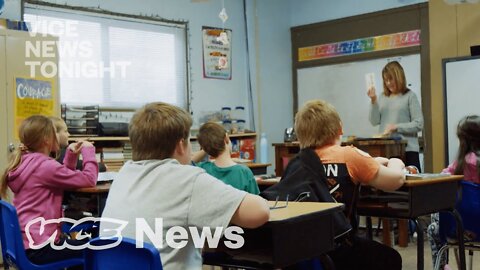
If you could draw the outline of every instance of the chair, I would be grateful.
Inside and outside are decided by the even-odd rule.
[[[472,269],[473,263],[473,251],[480,251],[480,184],[476,184],[468,181],[461,181],[461,190],[457,197],[457,202],[456,209],[459,213],[462,219],[464,231],[465,250],[469,250],[469,258],[468,269]],[[440,214],[439,227],[440,238],[446,243],[439,251],[435,265],[435,269],[438,269],[440,265],[440,258],[442,257],[443,253],[451,247],[458,248],[458,243],[456,240],[456,223],[454,218],[449,214],[441,212]]]
[[[12,267],[16,269],[29,270],[40,270],[61,269],[72,266],[81,265],[85,261],[81,258],[70,259],[42,265],[33,264],[27,257],[25,251],[16,210],[13,206],[5,201],[0,200],[0,214],[1,218],[0,225],[0,233],[2,253],[5,269]]]
[[[126,269],[159,270],[163,269],[159,252],[152,244],[144,242],[144,248],[137,248],[135,240],[123,237],[119,244],[112,248],[102,249],[98,250],[88,249],[85,250],[85,269],[94,270],[107,270],[111,269],[120,270]],[[102,246],[116,242],[118,238],[110,238],[106,239],[96,238],[90,241],[90,246]]]

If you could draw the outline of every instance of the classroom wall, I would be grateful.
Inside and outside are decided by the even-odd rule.
[[[467,3],[454,5],[447,5],[444,1],[438,0],[432,0],[429,2],[430,34],[430,55],[431,77],[431,108],[432,130],[436,131],[432,141],[433,157],[433,171],[438,172],[444,167],[445,157],[444,118],[443,76],[442,73],[442,59],[447,58],[463,56],[470,56],[470,45],[480,45],[480,32],[478,31],[480,23],[480,3],[476,4],[471,4]],[[472,91],[479,91],[480,89],[472,89]]]
[[[257,131],[259,138],[262,131],[266,133],[269,145],[268,162],[274,165],[274,149],[270,144],[283,141],[283,136],[285,128],[293,126],[293,108],[291,58],[290,23],[291,10],[290,9],[291,0],[254,0],[248,2],[251,8],[249,13],[250,17],[251,27],[249,34],[251,52],[251,66],[255,69],[252,73],[252,84],[255,90],[254,102],[255,110],[255,118],[257,122]],[[268,168],[268,173],[274,173],[273,165]],[[257,154],[261,153],[257,150]]]
[[[292,26],[296,26],[315,23],[363,14],[394,8],[426,2],[429,0],[370,0],[366,1],[350,0],[323,1],[313,0],[303,0],[299,1],[291,0],[292,20]]]

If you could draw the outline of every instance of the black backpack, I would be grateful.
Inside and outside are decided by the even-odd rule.
[[[276,184],[261,192],[260,196],[268,200],[273,201],[277,200],[286,201],[331,202],[336,202],[330,193],[327,183],[327,179],[322,162],[313,149],[305,148],[300,151],[288,164],[280,181]],[[352,230],[352,226],[343,212],[336,212],[334,215],[334,225],[336,238],[343,236]],[[352,217],[352,212],[354,204],[346,207],[346,214]],[[355,193],[351,196],[355,197]]]

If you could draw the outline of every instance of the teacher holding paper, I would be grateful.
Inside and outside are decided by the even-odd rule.
[[[407,141],[406,152],[406,160],[405,165],[415,165],[420,171],[419,151],[418,132],[423,129],[423,117],[419,101],[415,93],[406,87],[405,73],[401,65],[396,61],[391,61],[382,69],[383,87],[383,92],[378,98],[374,86],[369,88],[367,93],[371,100],[369,119],[372,125],[379,125],[379,132],[386,136],[400,136]]]

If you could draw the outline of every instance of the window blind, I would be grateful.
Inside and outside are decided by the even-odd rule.
[[[30,31],[58,36],[59,63],[58,68],[61,102],[74,105],[97,104],[103,107],[138,108],[146,103],[154,101],[163,101],[187,109],[187,84],[186,29],[183,24],[174,25],[168,24],[148,23],[127,18],[107,16],[103,17],[101,13],[77,13],[71,10],[45,8],[27,5],[25,9],[24,20],[30,24]]]

